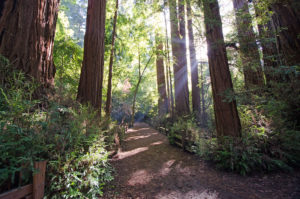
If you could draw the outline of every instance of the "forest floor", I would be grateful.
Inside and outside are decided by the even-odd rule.
[[[207,162],[198,158],[194,155],[185,152],[169,144],[167,137],[143,123],[137,123],[134,127],[128,130],[122,150],[113,158],[112,163],[116,171],[116,175],[115,179],[107,188],[104,198],[137,199],[147,198],[170,199],[234,199],[254,199],[258,198],[269,199],[300,199],[300,171],[295,171],[288,173],[260,174],[246,177],[231,173],[219,171]]]

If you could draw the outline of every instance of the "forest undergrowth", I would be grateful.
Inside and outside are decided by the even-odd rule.
[[[102,190],[105,184],[113,179],[113,170],[108,161],[108,150],[113,148],[114,140],[114,133],[123,133],[124,129],[108,119],[100,120],[97,112],[89,106],[81,105],[65,95],[62,97],[55,95],[51,97],[37,100],[35,97],[36,93],[39,89],[39,84],[29,81],[27,77],[21,72],[13,68],[7,60],[1,56],[0,59],[0,72],[5,75],[0,77],[1,84],[0,91],[0,128],[1,132],[0,137],[1,142],[0,147],[1,154],[0,161],[0,192],[16,187],[30,183],[32,180],[32,172],[36,172],[33,167],[35,161],[47,160],[46,183],[46,198],[80,198],[85,197],[92,198],[102,195]],[[18,177],[20,172],[22,172],[22,180]]]
[[[154,119],[150,123],[159,130],[167,135],[171,144],[176,144],[176,139],[182,139],[179,135],[186,135],[187,142],[185,148],[203,158],[215,164],[216,168],[228,171],[238,172],[242,175],[248,175],[257,172],[292,171],[295,168],[299,168],[300,164],[300,143],[299,110],[294,107],[299,107],[300,98],[299,97],[299,81],[295,80],[297,74],[296,70],[287,71],[283,69],[277,73],[288,76],[296,81],[289,81],[279,84],[274,82],[271,87],[250,92],[241,91],[234,95],[229,95],[224,99],[229,100],[236,99],[238,103],[238,109],[243,130],[241,137],[235,137],[225,136],[219,139],[215,131],[213,109],[208,111],[209,118],[205,124],[196,119],[195,115],[178,118],[173,118],[168,115]]]

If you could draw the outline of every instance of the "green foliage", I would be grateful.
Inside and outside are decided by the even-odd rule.
[[[105,125],[99,123],[95,113],[91,113],[89,109],[84,107],[79,109],[79,112],[74,113],[72,109],[68,109],[58,108],[59,112],[55,111],[56,109],[50,113],[49,124],[50,130],[47,134],[59,143],[54,147],[50,157],[48,169],[50,173],[48,177],[49,186],[48,193],[49,198],[79,198],[85,196],[89,198],[94,198],[98,195],[102,195],[102,189],[105,184],[113,179],[110,165],[109,167],[107,156],[109,155],[105,149],[105,144],[104,140],[105,136],[105,129],[101,128]]]
[[[248,105],[239,106],[240,117],[243,131],[243,135],[241,138],[225,137],[204,139],[200,136],[194,148],[195,153],[202,157],[215,163],[217,168],[237,172],[244,175],[259,171],[263,172],[267,172],[279,170],[291,171],[293,167],[298,167],[300,164],[300,131],[295,129],[293,131],[288,124],[290,121],[284,121],[284,116],[286,105],[274,100],[272,100],[264,104],[259,102],[260,106]],[[267,111],[269,107],[273,111],[271,112]]]
[[[62,105],[54,101],[43,103],[32,98],[34,91],[39,86],[30,80],[23,73],[16,70],[10,65],[6,59],[0,56],[1,64],[0,70],[4,78],[1,79],[0,92],[0,148],[1,152],[0,157],[0,187],[2,191],[7,189],[6,185],[10,182],[14,185],[16,174],[20,171],[27,170],[28,175],[23,175],[23,183],[29,183],[33,171],[33,161],[48,160],[47,171],[47,197],[54,198],[74,198],[83,197],[94,198],[101,195],[103,187],[105,184],[113,179],[112,173],[112,169],[108,163],[105,138],[112,133],[112,129],[118,129],[117,126],[109,121],[104,120],[100,122],[96,112],[92,108],[75,103],[71,106]]]
[[[269,137],[254,135],[248,135],[241,138],[224,137],[220,139],[216,139],[202,140],[198,141],[198,145],[195,149],[195,152],[205,158],[214,162],[218,168],[231,171],[237,172],[244,175],[258,171],[262,171],[267,172],[277,170],[285,170],[289,171],[292,170],[292,166],[299,166],[299,153],[300,149],[299,144],[299,132],[285,132],[287,133],[273,135]],[[291,148],[286,148],[287,145]]]
[[[178,118],[177,121],[172,124],[172,126],[170,126],[170,131],[168,135],[168,138],[171,144],[174,144],[174,142],[177,137],[178,139],[180,135],[185,135],[186,138],[190,140],[194,140],[198,139],[199,133],[198,135],[199,129],[193,119],[185,118]]]
[[[83,49],[76,42],[76,41],[69,36],[67,27],[68,21],[64,17],[63,13],[60,13],[58,19],[58,27],[56,33],[53,55],[54,59],[54,63],[56,67],[56,74],[55,83],[57,90],[59,96],[63,98],[67,98],[66,93],[74,99],[76,95],[79,82],[80,74],[81,67],[83,59]]]

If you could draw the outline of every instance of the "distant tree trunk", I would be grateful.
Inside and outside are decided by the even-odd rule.
[[[172,114],[171,99],[170,85],[169,74],[168,76],[169,72],[169,65],[168,58],[166,57],[164,57],[165,65],[165,71],[166,69],[165,75],[166,79],[167,93],[167,101],[168,113]],[[167,47],[165,44],[165,48],[167,49]],[[166,50],[165,51],[166,53]]]
[[[156,62],[157,80],[157,84],[159,97],[158,102],[158,110],[159,116],[162,116],[167,113],[168,109],[166,90],[165,72],[164,69],[164,58],[162,54],[163,50],[163,46],[162,41],[158,38],[156,38],[157,45],[156,54]]]
[[[143,70],[142,71],[141,64],[141,56],[139,51],[139,58],[138,62],[139,72],[138,80],[137,84],[135,88],[133,100],[132,107],[132,112],[130,126],[133,126],[134,124],[135,111],[136,105],[136,99],[139,87],[145,72],[149,65],[153,56],[153,53],[150,57]]]
[[[116,0],[115,15],[114,13],[113,28],[112,37],[111,50],[109,66],[109,74],[108,81],[107,96],[106,107],[105,112],[106,110],[106,116],[109,117],[110,117],[111,110],[112,94],[112,72],[113,68],[114,52],[115,37],[116,33],[116,27],[118,12],[118,4],[119,6],[118,0]]]
[[[171,71],[170,64],[171,66],[170,56],[170,52],[169,41],[168,36],[169,38],[168,30],[168,26],[166,16],[165,10],[164,13],[165,29],[166,43],[166,50],[167,54],[166,61],[167,75],[169,83],[170,107],[169,111],[170,110],[172,117],[174,116],[174,102],[173,87],[172,80]],[[167,1],[166,0],[165,5],[167,5]]]
[[[282,52],[285,64],[289,66],[296,65],[300,63],[300,39],[299,35],[300,31],[300,20],[299,3],[295,0],[286,0],[280,1],[278,0],[271,4],[271,9],[274,13],[272,17],[276,31],[278,35],[278,43],[280,52]]]
[[[252,25],[252,20],[251,16],[249,12],[248,1],[246,0],[233,0],[234,10],[235,8],[236,21],[238,33],[238,37],[240,45],[240,54],[243,66],[245,82],[245,87],[248,89],[254,86],[262,87],[264,83],[263,73],[260,61],[260,57],[256,40]]]
[[[1,0],[0,5],[0,54],[8,58],[13,65],[24,72],[26,74],[32,77],[41,84],[41,94],[47,94],[45,89],[54,86],[55,67],[53,63],[53,48],[57,17],[59,4],[59,0],[46,1],[40,0],[25,0],[19,1],[5,0]]]
[[[274,70],[275,69],[280,65],[280,58],[278,50],[276,43],[276,36],[275,32],[271,19],[264,24],[258,24],[259,37],[262,49],[263,55],[264,66],[264,70],[266,78],[266,82],[269,87],[271,86],[272,82],[276,82],[280,81],[279,77],[276,74]],[[263,14],[261,8],[258,7],[257,1],[253,1],[256,15],[256,17],[264,17],[262,16]]]
[[[192,12],[190,2],[190,0],[187,0],[186,3],[187,7],[188,27],[189,44],[190,58],[191,75],[192,83],[192,102],[193,112],[195,113],[197,120],[200,120],[201,110],[200,94],[199,81],[199,76],[198,65],[196,57],[195,45],[194,38],[193,29],[192,16]]]
[[[205,98],[204,94],[205,96],[204,87],[204,78],[203,65],[201,62],[200,67],[201,83],[201,102],[202,106],[201,117],[201,125],[204,127],[208,126],[207,125],[207,116],[205,102]]]
[[[172,49],[174,64],[173,62],[175,85],[175,107],[177,116],[181,116],[186,115],[190,113],[189,106],[189,97],[188,84],[187,69],[186,46],[185,23],[185,12],[183,0],[179,0],[178,5],[178,13],[177,8],[176,0],[169,0],[170,12],[171,27]]]
[[[216,124],[216,128],[218,137],[225,136],[232,136],[236,137],[241,136],[241,126],[240,121],[237,110],[236,104],[237,103],[233,100],[229,102],[225,101],[224,96],[225,92],[233,91],[233,87],[230,73],[222,29],[222,23],[219,10],[219,5],[217,0],[203,0],[204,12],[204,17],[206,29],[206,35],[208,47],[209,66],[211,78],[212,88],[214,103],[214,108]]]
[[[85,39],[84,46],[84,58],[82,66],[77,98],[79,102],[84,103],[84,104],[89,103],[96,109],[101,117],[102,94],[103,78],[104,57],[105,49],[104,51],[105,29],[105,18],[106,4],[106,0],[88,0],[88,8]]]

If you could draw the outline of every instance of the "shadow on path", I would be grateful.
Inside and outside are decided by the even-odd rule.
[[[240,176],[235,174],[218,171],[204,161],[197,158],[196,156],[186,153],[180,149],[170,145],[166,137],[143,123],[137,123],[133,128],[128,130],[122,151],[113,158],[112,163],[116,170],[116,176],[114,181],[112,190],[108,190],[104,198],[132,198],[185,199],[215,199],[219,198],[230,199],[254,199],[258,198],[283,199],[293,199],[300,198],[299,188],[300,176],[299,171],[292,174],[282,173],[245,177]]]

